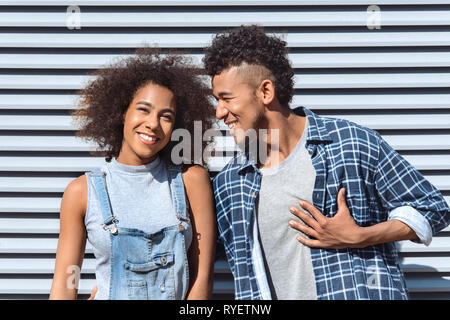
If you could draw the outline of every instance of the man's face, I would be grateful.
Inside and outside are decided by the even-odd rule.
[[[255,88],[245,82],[240,76],[236,67],[232,67],[224,70],[220,74],[213,77],[212,82],[213,94],[218,102],[216,112],[216,116],[219,120],[223,120],[230,129],[230,133],[234,136],[235,142],[239,144],[245,137],[245,132],[250,129],[257,130],[261,128],[261,124],[264,117],[264,106],[255,94]]]

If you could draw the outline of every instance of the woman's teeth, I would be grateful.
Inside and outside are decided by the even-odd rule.
[[[139,134],[140,137],[147,141],[155,141],[158,139],[155,137],[151,137],[143,134]]]

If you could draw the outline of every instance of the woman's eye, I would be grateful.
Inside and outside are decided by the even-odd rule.
[[[148,109],[143,107],[139,107],[138,110],[141,111],[145,112],[149,112],[149,110]]]
[[[164,115],[162,115],[162,117],[167,119],[168,120],[172,120],[172,116],[168,114]]]

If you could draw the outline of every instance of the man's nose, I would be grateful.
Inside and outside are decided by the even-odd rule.
[[[221,120],[227,115],[228,111],[222,104],[220,101],[219,102],[216,109],[216,119],[217,117],[220,121]]]

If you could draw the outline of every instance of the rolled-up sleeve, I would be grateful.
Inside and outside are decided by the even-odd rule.
[[[428,247],[432,240],[432,230],[430,225],[426,218],[413,208],[409,206],[402,206],[404,207],[399,207],[393,210],[389,213],[389,220],[399,220],[407,225],[415,232],[419,239],[419,241],[415,240],[411,240],[414,242],[423,243]]]
[[[429,244],[431,241],[431,237],[444,228],[450,224],[450,210],[442,195],[437,188],[424,178],[422,174],[410,164],[387,143],[379,135],[379,149],[377,166],[375,176],[375,183],[379,198],[383,206],[389,213],[389,219],[395,218],[402,221],[412,228],[424,244]],[[417,216],[417,212],[429,223],[428,228],[421,218]],[[429,234],[429,227],[431,230],[431,236]]]

